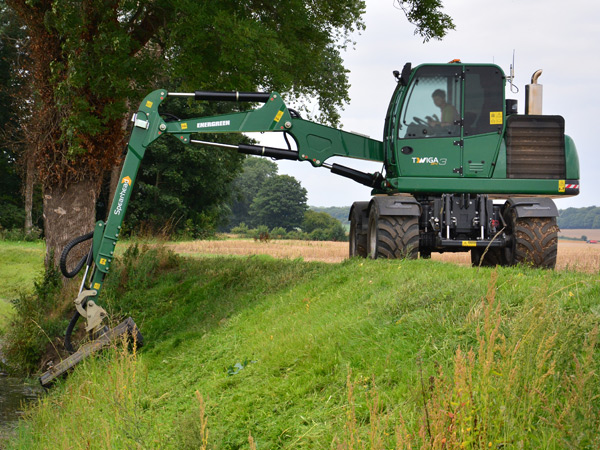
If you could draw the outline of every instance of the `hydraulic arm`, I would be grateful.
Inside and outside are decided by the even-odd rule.
[[[278,93],[250,92],[217,92],[169,93],[165,90],[156,90],[148,95],[142,102],[132,118],[133,127],[118,185],[106,222],[98,221],[93,232],[74,240],[65,248],[63,264],[69,251],[76,245],[93,237],[92,247],[88,255],[84,257],[73,272],[69,272],[63,267],[64,276],[73,277],[85,264],[86,270],[75,304],[76,312],[68,327],[65,340],[65,347],[72,352],[71,334],[80,315],[86,319],[86,330],[96,342],[94,346],[86,346],[42,376],[41,381],[44,386],[51,384],[54,379],[75,365],[88,354],[99,349],[113,338],[124,333],[135,334],[139,345],[143,339],[131,317],[111,331],[106,327],[105,320],[109,315],[97,302],[105,277],[109,272],[121,231],[123,221],[137,173],[148,146],[163,135],[173,135],[183,144],[199,144],[235,148],[239,153],[289,160],[308,161],[315,167],[323,166],[338,174],[375,189],[383,189],[383,178],[379,173],[368,174],[337,164],[328,165],[324,161],[333,156],[341,156],[379,161],[384,161],[382,142],[359,135],[342,131],[302,119],[295,111],[288,109]],[[263,103],[262,107],[243,112],[174,121],[165,121],[158,110],[160,104],[169,97],[190,97],[198,100],[217,101],[252,102]],[[292,137],[296,143],[297,151],[289,146],[285,149],[243,144],[237,145],[224,144],[191,139],[190,135],[200,133],[227,133],[231,132],[281,132]]]
[[[315,167],[323,166],[330,168],[332,172],[349,178],[376,189],[383,189],[381,174],[367,174],[338,164],[328,165],[324,161],[333,156],[342,156],[380,161],[384,160],[382,142],[301,119],[297,114],[288,109],[278,93],[208,92],[182,93],[169,93],[165,90],[155,90],[144,99],[132,119],[134,125],[119,183],[106,223],[98,222],[94,234],[94,268],[90,281],[91,290],[97,292],[89,298],[94,300],[100,292],[104,277],[109,271],[125,213],[140,164],[149,145],[163,135],[173,135],[184,144],[197,143],[233,147],[242,153],[291,160],[308,161]],[[165,122],[157,108],[168,97],[191,97],[197,100],[263,102],[263,107],[243,112],[171,122]],[[296,141],[298,150],[266,147],[242,144],[235,146],[212,143],[191,139],[189,135],[198,133],[263,132],[267,131],[286,132]]]

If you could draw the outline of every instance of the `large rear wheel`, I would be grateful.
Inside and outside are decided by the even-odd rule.
[[[511,208],[506,211],[505,218],[513,238],[512,246],[506,252],[509,265],[515,265],[521,263],[530,265],[536,267],[553,269],[556,264],[558,241],[558,228],[555,217],[528,217],[518,218],[515,210]]]
[[[380,216],[376,207],[373,207],[369,215],[368,235],[367,246],[368,256],[373,259],[378,258],[400,259],[404,258],[411,259],[416,259],[418,255],[419,245],[419,230],[418,217],[414,216]]]

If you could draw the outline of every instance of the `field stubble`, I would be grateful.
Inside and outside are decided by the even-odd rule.
[[[338,263],[348,257],[348,242],[332,242],[285,240],[272,240],[268,242],[255,241],[248,239],[226,239],[224,240],[216,240],[170,243],[166,246],[178,253],[188,256],[223,255],[237,255],[241,256],[254,255],[268,255],[278,258],[286,258],[290,259],[301,258],[307,261],[318,261],[330,263]],[[561,240],[559,243],[556,270],[571,270],[588,273],[598,273],[600,269],[600,244],[596,245],[578,241],[567,241]],[[431,259],[463,265],[470,265],[470,253],[433,253]]]

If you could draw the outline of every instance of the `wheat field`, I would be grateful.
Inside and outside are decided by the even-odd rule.
[[[348,257],[348,243],[344,242],[301,241],[297,240],[272,240],[268,242],[254,241],[250,239],[235,239],[227,238],[220,240],[214,240],[168,243],[167,246],[176,252],[188,256],[213,255],[268,255],[278,258],[294,259],[301,258],[307,261],[318,261],[330,263],[340,262]],[[588,244],[584,242],[559,240],[556,270],[571,270],[589,273],[598,273],[600,269],[600,244]],[[470,265],[470,253],[433,253],[431,259],[465,265]]]

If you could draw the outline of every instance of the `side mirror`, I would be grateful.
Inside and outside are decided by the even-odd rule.
[[[409,62],[404,65],[399,82],[404,86],[408,85],[408,81],[412,70],[412,66],[410,62]]]

